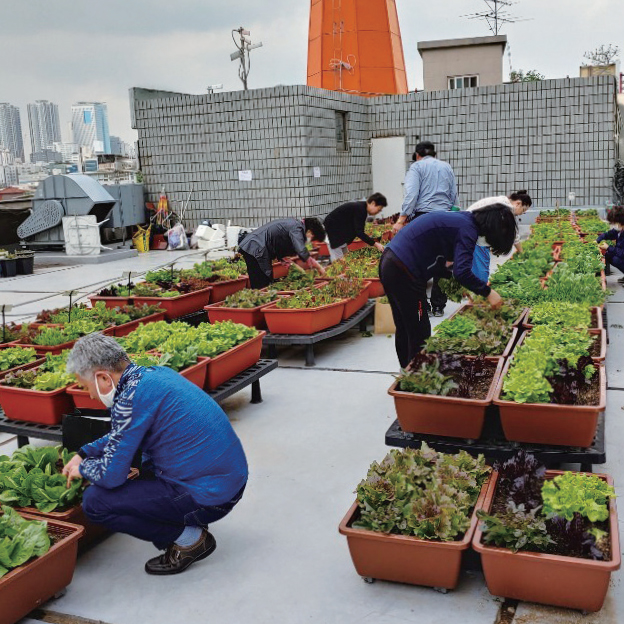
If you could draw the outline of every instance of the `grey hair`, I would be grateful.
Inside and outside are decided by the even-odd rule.
[[[93,375],[97,371],[122,372],[130,362],[128,355],[122,347],[118,344],[114,338],[97,333],[93,333],[78,339],[68,358],[66,368],[67,374],[76,374],[85,379]]]

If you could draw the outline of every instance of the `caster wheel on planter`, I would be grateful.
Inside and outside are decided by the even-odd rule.
[[[433,590],[439,593],[444,594],[446,594],[450,591],[446,588],[444,588],[434,587]]]
[[[53,596],[53,599],[59,599],[65,596],[67,592],[67,588],[63,588]]]
[[[363,581],[368,584],[372,584],[375,583],[376,579],[368,577],[362,577]]]

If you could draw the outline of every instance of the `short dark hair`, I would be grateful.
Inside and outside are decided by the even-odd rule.
[[[418,156],[423,158],[427,156],[436,157],[437,155],[435,146],[432,142],[426,141],[420,143],[416,145],[415,151],[413,155],[413,160],[416,161]]]
[[[615,206],[607,211],[607,221],[612,224],[616,224],[624,225],[624,206]]]
[[[318,218],[304,218],[304,225],[306,232],[311,231],[315,241],[322,242],[326,239],[326,232],[321,222]]]
[[[493,204],[480,210],[471,213],[475,219],[480,235],[484,236],[494,255],[504,255],[510,253],[517,236],[517,223],[513,212],[510,207],[503,204]]]
[[[521,190],[515,192],[510,195],[510,199],[513,201],[520,201],[524,207],[525,206],[531,207],[533,203],[531,198],[528,194],[527,190]]]
[[[368,198],[367,202],[376,204],[377,206],[386,207],[388,206],[388,202],[386,197],[380,193],[374,193]]]

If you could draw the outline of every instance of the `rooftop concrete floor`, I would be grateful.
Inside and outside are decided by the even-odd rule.
[[[230,516],[212,526],[219,547],[210,558],[177,577],[161,578],[145,575],[144,562],[155,554],[153,546],[124,535],[112,536],[79,558],[74,580],[65,596],[45,605],[51,611],[112,624],[226,623],[231,624],[353,624],[360,623],[383,624],[491,624],[502,621],[508,624],[613,624],[624,621],[624,592],[621,573],[615,573],[605,607],[600,613],[584,617],[575,612],[521,603],[515,614],[500,620],[501,601],[489,595],[481,574],[464,572],[458,589],[445,595],[426,588],[380,582],[365,585],[352,566],[345,539],[338,534],[338,524],[354,499],[354,491],[372,461],[385,457],[384,433],[395,418],[393,404],[386,392],[398,368],[392,340],[386,336],[362,337],[356,330],[341,339],[317,347],[317,368],[305,369],[302,351],[292,348],[281,353],[280,368],[262,380],[264,403],[251,406],[249,390],[234,396],[223,404],[247,452],[251,474],[245,497]],[[102,266],[58,271],[25,279],[24,287],[59,290],[120,276],[121,270],[144,269],[167,261],[172,255],[164,253],[137,258],[121,267]],[[624,481],[624,459],[621,452],[624,441],[624,391],[610,389],[607,408],[608,462],[597,469],[612,474],[621,494]],[[624,388],[624,354],[616,348],[624,328],[624,304],[609,305],[611,341],[609,352],[610,387]],[[617,294],[614,300],[624,301],[616,275],[608,281]],[[27,307],[30,313],[53,306],[49,301]],[[5,437],[0,453],[10,452],[16,443]]]

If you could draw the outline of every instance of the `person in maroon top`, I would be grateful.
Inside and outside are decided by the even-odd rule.
[[[380,193],[375,193],[369,197],[367,201],[349,202],[338,207],[326,217],[324,224],[329,240],[330,256],[332,262],[342,259],[348,251],[348,245],[358,238],[370,246],[375,246],[381,253],[385,248],[365,233],[365,225],[368,217],[378,215],[388,204],[386,197]]]

